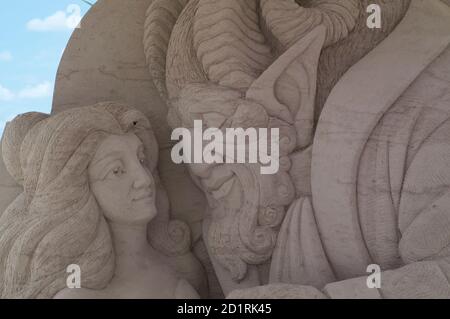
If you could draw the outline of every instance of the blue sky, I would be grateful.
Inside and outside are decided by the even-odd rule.
[[[50,112],[55,78],[60,59],[74,27],[82,16],[89,10],[90,6],[81,0],[18,0],[14,1],[3,1],[0,11],[0,135],[2,134],[5,123],[18,114],[30,111]],[[95,0],[88,0],[93,4]]]

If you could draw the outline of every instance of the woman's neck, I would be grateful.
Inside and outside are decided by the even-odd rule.
[[[154,249],[150,245],[147,240],[147,225],[126,225],[113,223],[111,222],[110,224],[114,246],[116,263],[115,276],[118,277],[128,277],[137,273],[141,270],[145,269],[146,265],[146,261],[150,255],[154,253]]]

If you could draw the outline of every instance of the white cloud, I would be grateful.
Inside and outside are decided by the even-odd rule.
[[[20,99],[35,99],[48,97],[52,95],[53,91],[53,85],[50,81],[46,81],[32,86],[28,86],[24,88],[17,93],[16,93],[5,87],[0,84],[0,101],[10,101]]]
[[[9,101],[13,99],[14,98],[14,94],[10,90],[6,88],[1,85],[0,86],[0,101]]]
[[[65,11],[58,11],[51,15],[43,19],[36,18],[31,20],[27,23],[27,29],[31,31],[45,32],[46,31],[59,31],[70,30],[76,28],[79,24],[81,20],[81,8],[77,5],[69,5]]]
[[[0,54],[0,61],[11,61],[13,57],[12,56],[11,52],[7,51],[1,51]]]
[[[52,84],[48,81],[41,83],[34,86],[28,87],[25,88],[20,91],[18,95],[19,98],[40,98],[47,97],[52,95],[53,88]]]

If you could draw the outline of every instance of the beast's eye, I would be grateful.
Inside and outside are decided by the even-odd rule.
[[[146,165],[147,161],[147,159],[143,151],[141,150],[140,150],[137,155],[139,161],[142,165]]]

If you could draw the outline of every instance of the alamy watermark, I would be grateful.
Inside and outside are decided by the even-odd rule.
[[[369,15],[366,22],[368,28],[371,29],[381,29],[382,25],[381,7],[377,4],[371,4],[367,7],[366,12],[370,14]]]
[[[72,264],[67,267],[66,272],[69,273],[69,274],[66,280],[66,284],[68,288],[73,289],[77,289],[81,288],[81,269],[79,265],[76,264]]]
[[[379,265],[375,264],[370,264],[372,265],[368,265],[366,272],[371,274],[367,277],[366,283],[368,288],[371,289],[380,289],[381,287],[381,268]]]
[[[73,4],[71,4],[67,7],[66,12],[68,15],[66,20],[66,24],[67,28],[72,29],[82,28],[81,27],[81,19],[82,21],[81,9],[79,5]]]
[[[172,148],[171,156],[174,163],[179,164],[184,163],[209,164],[240,163],[261,164],[260,170],[261,174],[266,175],[276,174],[279,169],[279,143],[280,137],[278,128],[249,128],[245,129],[241,128],[227,128],[223,131],[218,128],[209,128],[203,131],[203,122],[200,120],[194,120],[194,129],[180,128],[174,129],[171,136],[172,140],[180,141]]]

